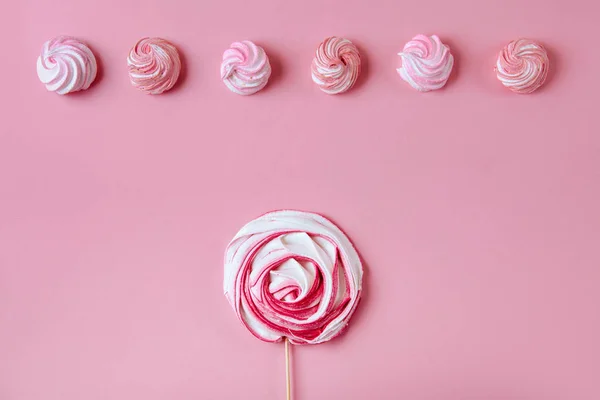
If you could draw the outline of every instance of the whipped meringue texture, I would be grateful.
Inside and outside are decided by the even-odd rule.
[[[227,87],[233,92],[240,95],[250,95],[256,93],[265,87],[271,75],[271,67],[268,56],[262,47],[258,46],[252,42],[248,40],[234,43],[224,52],[220,70],[221,78]]]
[[[44,43],[42,47],[41,53],[37,60],[37,73],[40,80],[46,86],[47,90],[62,95],[82,90],[88,89],[97,76],[97,64],[95,56],[89,48],[84,43],[73,37],[67,36],[58,36]]]
[[[286,338],[293,344],[315,344],[325,342],[339,335],[346,327],[358,304],[361,295],[363,270],[359,256],[350,241],[343,232],[330,221],[319,215],[302,211],[282,210],[268,213],[246,224],[235,236],[226,249],[224,275],[224,293],[240,320],[255,337],[268,342],[275,342]]]
[[[454,63],[454,58],[448,46],[442,43],[437,35],[428,36],[420,34],[416,36],[404,46],[403,51],[399,53],[402,61],[402,66],[396,70],[402,79],[408,83],[415,89],[419,91],[424,92],[440,89],[445,85],[451,73]]]
[[[143,38],[136,43],[134,47],[130,50],[127,61],[131,85],[148,94],[160,94],[172,88],[176,83],[179,77],[181,70],[181,61],[176,47],[165,39],[159,38]]]
[[[495,68],[498,80],[506,87],[515,93],[526,94],[532,93],[543,85],[546,80],[549,68],[549,59],[546,51],[542,45],[532,40],[526,39],[518,39],[511,42],[501,50],[498,56]]]
[[[316,50],[316,54],[311,64],[312,79],[319,87],[324,92],[328,94],[339,94],[347,91],[354,86],[360,74],[361,68],[361,58],[358,49],[350,40],[336,37],[329,37],[322,42]]]

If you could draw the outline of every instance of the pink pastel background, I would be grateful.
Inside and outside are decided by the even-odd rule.
[[[324,213],[348,232],[367,264],[363,302],[346,335],[326,345],[293,348],[294,399],[527,400],[600,400],[600,187],[600,120],[598,116],[598,4],[591,0],[411,1],[271,0],[240,1],[157,0],[49,1],[19,0],[2,4],[2,78],[0,136],[0,400],[110,400],[284,399],[283,345],[264,344],[243,330],[222,294],[222,255],[227,242],[245,222],[270,209],[297,208]],[[87,41],[98,56],[102,72],[96,84],[85,93],[63,97],[47,92],[35,75],[35,61],[43,42],[56,34],[73,34]],[[128,82],[125,56],[134,42],[145,34],[173,40],[183,54],[187,72],[174,92],[154,98],[135,91]],[[456,69],[445,90],[419,95],[399,79],[395,70],[402,45],[417,33],[437,34],[454,49]],[[551,52],[552,72],[547,86],[534,95],[516,96],[499,85],[492,70],[496,52],[509,40],[522,36],[539,39]],[[310,63],[317,44],[334,33],[357,43],[366,63],[357,88],[334,98],[321,93],[310,80]],[[235,96],[218,80],[221,53],[233,40],[250,39],[265,47],[275,70],[268,88],[254,97]]]

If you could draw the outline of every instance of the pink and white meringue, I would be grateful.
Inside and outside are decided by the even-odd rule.
[[[224,293],[240,320],[255,337],[268,342],[276,342],[286,338],[293,344],[315,344],[325,342],[339,335],[346,327],[358,304],[361,295],[363,270],[359,256],[347,236],[334,224],[320,215],[300,211],[283,210],[268,213],[246,224],[235,236],[227,248],[225,255]]]
[[[58,36],[44,43],[41,53],[37,60],[37,73],[41,82],[45,84],[47,90],[61,95],[78,91],[88,89],[96,77],[97,71],[97,64],[95,56],[86,44],[73,37],[67,36]]]
[[[404,46],[403,51],[399,53],[402,62],[401,66],[397,71],[402,79],[408,83],[415,89],[422,92],[432,91],[442,88],[446,83],[451,73],[454,62],[454,58],[448,46],[442,43],[438,36],[434,35],[429,37],[425,35],[420,34],[416,36]]]
[[[317,49],[315,58],[313,59],[311,68],[312,74],[312,79],[319,87],[324,92],[328,94],[337,94],[345,92],[351,88],[357,80],[361,70],[361,58],[358,49],[350,40],[336,37],[329,37],[322,42]]]
[[[149,94],[160,94],[172,88],[176,83],[179,77],[181,70],[181,63],[178,51],[174,45],[162,38],[143,38],[135,44],[135,45],[130,51],[127,61],[130,79],[132,85],[142,91]]]
[[[506,87],[515,93],[528,94],[533,92],[543,85],[547,77],[549,66],[549,61],[547,53],[543,46],[532,40],[526,39],[518,39],[511,42],[501,50],[498,56],[495,69],[499,81]]]
[[[247,40],[240,42],[235,42],[224,52],[220,70],[221,78],[225,84],[231,91],[240,95],[250,95],[259,91],[265,87],[271,74],[271,67],[268,56],[262,47],[258,46],[252,42]]]

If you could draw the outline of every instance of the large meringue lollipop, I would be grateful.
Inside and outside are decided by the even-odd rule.
[[[224,292],[229,302],[240,320],[256,338],[269,342],[285,341],[287,387],[289,400],[290,387],[289,370],[289,344],[317,344],[331,340],[344,331],[361,298],[363,270],[360,258],[347,236],[329,220],[317,214],[290,210],[270,212],[246,224],[235,236],[228,246],[225,255]]]

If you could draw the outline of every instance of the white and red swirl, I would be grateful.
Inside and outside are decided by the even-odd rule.
[[[328,94],[337,94],[345,92],[351,88],[356,82],[360,74],[361,68],[361,58],[357,48],[350,40],[336,37],[329,37],[320,44],[311,65],[312,79],[319,87],[324,92]]]
[[[495,68],[497,77],[503,85],[515,93],[526,94],[533,92],[543,85],[546,80],[549,68],[549,61],[547,53],[542,45],[528,39],[518,39],[511,42],[499,53]]]
[[[403,51],[399,53],[402,61],[402,66],[396,70],[402,79],[408,83],[415,89],[419,91],[424,92],[440,89],[445,85],[451,73],[454,63],[454,58],[448,46],[442,43],[437,35],[428,36],[420,34],[416,36],[404,46]]]
[[[47,90],[63,95],[65,94],[88,89],[96,77],[97,71],[97,63],[94,55],[87,45],[75,38],[67,36],[58,36],[44,43],[41,53],[37,60],[37,73],[41,82],[45,84]]]
[[[233,92],[242,95],[250,95],[259,91],[265,87],[271,74],[271,66],[267,55],[263,48],[250,41],[244,41],[231,44],[230,48],[224,52],[220,70],[221,78],[227,87]]]
[[[158,38],[143,38],[131,49],[127,60],[131,84],[135,87],[144,92],[150,94],[160,94],[172,88],[176,83],[179,77],[181,70],[181,63],[178,51],[174,45],[164,39]]]
[[[325,342],[339,335],[347,325],[358,304],[361,294],[363,270],[359,256],[347,236],[330,221],[319,215],[306,212],[285,210],[268,213],[248,223],[237,233],[226,250],[225,261],[224,292],[231,305],[242,322],[254,336],[264,341],[275,342],[286,338],[293,344],[315,344]]]

